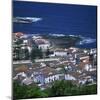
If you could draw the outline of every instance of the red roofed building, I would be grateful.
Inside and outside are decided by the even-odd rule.
[[[22,32],[19,32],[15,33],[16,38],[17,37],[19,37],[23,36],[23,33]]]

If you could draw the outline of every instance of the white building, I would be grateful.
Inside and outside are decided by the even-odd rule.
[[[24,44],[28,44],[28,40],[26,39],[24,40],[23,41]]]
[[[76,78],[69,74],[65,75],[65,80],[76,80]]]
[[[40,70],[37,74],[33,75],[33,78],[34,82],[38,82],[40,85],[44,85],[45,84],[50,83],[56,80],[61,80],[63,78],[64,79],[65,78],[64,74],[59,73],[55,70],[51,68],[47,67],[46,68],[40,69]]]
[[[46,62],[49,61],[47,62],[52,61],[59,61],[59,58],[45,58],[43,59],[35,59],[35,62]]]
[[[84,68],[86,71],[90,71],[92,69],[92,65],[90,64],[86,64]]]
[[[33,80],[32,79],[27,77],[28,78],[26,78],[23,80],[22,80],[21,84],[29,85],[33,83]]]
[[[55,81],[55,80],[59,80],[59,74],[54,74],[56,75],[53,75],[45,77],[45,83],[49,83]]]
[[[62,50],[56,50],[58,51],[54,51],[54,55],[57,56],[67,56],[67,52]]]
[[[35,42],[39,49],[43,50],[41,51],[47,51],[45,50],[49,49],[50,45],[50,42],[44,39],[35,39]]]
[[[48,44],[40,44],[39,43],[38,48],[43,50],[43,51],[47,50],[50,46],[49,42]]]
[[[53,82],[57,80],[60,80],[65,79],[65,75],[63,74],[58,73],[60,74],[55,73],[57,74],[52,74],[45,77],[45,82],[46,84],[49,83]]]

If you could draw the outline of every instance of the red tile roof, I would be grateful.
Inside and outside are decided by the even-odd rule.
[[[18,32],[14,34],[18,37],[23,36],[23,33],[22,32]]]

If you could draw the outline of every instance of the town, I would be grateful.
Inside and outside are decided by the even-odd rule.
[[[97,80],[97,53],[96,48],[90,49],[84,48],[80,48],[63,46],[62,41],[57,44],[56,41],[48,39],[47,36],[43,36],[39,34],[33,34],[29,36],[21,32],[16,32],[18,33],[13,33],[13,80],[19,81],[18,82],[22,85],[27,85],[36,84],[43,90],[49,87],[51,87],[52,83],[57,80],[69,80],[71,81],[78,86],[81,85],[87,85],[96,84]],[[60,42],[59,35],[58,37],[58,38]],[[57,36],[54,37],[57,39]],[[64,44],[65,46],[65,41]]]

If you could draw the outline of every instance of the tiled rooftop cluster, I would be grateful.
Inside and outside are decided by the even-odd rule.
[[[31,60],[27,61],[23,61],[13,62],[13,79],[18,81],[21,83],[19,84],[24,84],[28,85],[33,84],[37,84],[41,89],[45,89],[47,87],[52,85],[50,84],[56,80],[70,80],[74,83],[78,85],[91,84],[96,84],[97,68],[96,60],[97,56],[97,53],[95,48],[93,49],[82,49],[73,47],[62,49],[64,48],[57,48],[55,49],[51,47],[50,51],[54,52],[51,54],[49,54],[49,58],[35,59],[35,62],[33,63],[32,64]],[[33,36],[32,40],[33,39],[37,45],[38,46],[40,46],[43,50],[43,44],[48,44],[49,45],[48,48],[50,48],[49,40],[43,39],[43,37],[41,36]],[[47,47],[44,48],[47,49]],[[39,45],[41,45],[42,43],[42,46]]]

